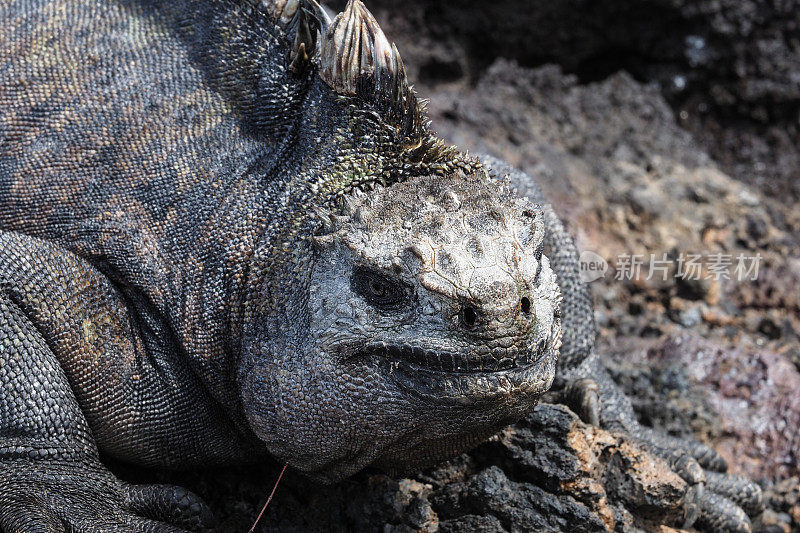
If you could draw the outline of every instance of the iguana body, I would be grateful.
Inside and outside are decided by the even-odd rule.
[[[332,23],[313,2],[186,1],[172,3],[17,0],[0,6],[0,528],[11,531],[163,530],[171,526],[198,527],[207,519],[194,497],[176,488],[130,486],[116,480],[99,461],[97,450],[136,464],[177,468],[256,461],[271,454],[320,479],[335,481],[371,464],[395,471],[423,466],[466,449],[528,412],[552,382],[563,331],[560,371],[564,381],[582,383],[589,417],[667,450],[678,445],[644,432],[592,354],[594,335],[590,298],[578,280],[573,243],[549,208],[514,197],[502,183],[506,173],[519,188],[534,188],[529,179],[495,161],[480,162],[444,145],[428,130],[423,111],[407,84],[399,56],[358,1]],[[747,520],[733,504],[707,505],[709,520]],[[683,453],[678,462],[700,483],[703,472]],[[593,386],[584,378],[595,378],[601,394],[599,411]]]

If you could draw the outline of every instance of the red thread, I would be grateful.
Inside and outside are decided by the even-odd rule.
[[[253,533],[256,527],[274,496],[279,483],[280,483],[282,477],[288,466],[288,461],[284,466],[277,479],[270,494],[261,511],[255,521],[255,522],[248,532],[249,533]]]

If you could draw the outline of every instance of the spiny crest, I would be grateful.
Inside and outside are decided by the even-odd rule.
[[[395,73],[399,67],[398,55],[388,41],[372,15],[360,1],[350,1],[344,12],[338,15],[328,29],[321,51],[321,76],[338,94],[357,95],[358,80],[363,76],[375,75],[376,81],[381,81],[387,75]]]
[[[403,134],[409,137],[423,128],[423,110],[408,82],[404,65],[395,44],[390,44],[374,17],[360,0],[350,0],[345,10],[332,21],[321,43],[320,52],[320,77],[338,94],[357,97],[367,102],[371,102],[390,124],[394,125]]]
[[[312,60],[318,53],[318,39],[320,34],[324,34],[331,22],[325,10],[314,0],[262,0],[262,4],[292,40],[292,44],[289,56],[290,67],[292,71],[302,73],[312,64]]]
[[[321,6],[314,0],[274,0],[267,2],[269,10],[294,41],[290,55],[290,68],[296,72],[303,72],[312,62],[317,65],[320,77],[337,94],[356,98],[379,113],[385,121],[406,138],[418,137],[427,125],[424,116],[424,107],[409,84],[403,62],[395,45],[389,42],[374,17],[360,0],[350,0],[345,10],[331,21]]]

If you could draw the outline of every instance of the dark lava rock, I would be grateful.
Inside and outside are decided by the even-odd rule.
[[[429,88],[437,85],[476,81],[497,58],[511,59],[528,68],[554,63],[584,83],[600,81],[621,71],[629,72],[637,81],[655,86],[669,101],[683,125],[692,131],[700,144],[734,177],[764,190],[772,197],[793,203],[800,200],[800,11],[794,0],[659,0],[590,2],[585,0],[532,0],[522,3],[515,0],[444,2],[436,0],[370,0],[369,4],[410,65],[414,80]],[[342,8],[344,0],[329,1],[333,7]]]
[[[440,522],[439,533],[469,533],[473,532],[498,533],[503,533],[506,531],[499,520],[495,517],[491,515],[464,515],[457,518]]]
[[[573,413],[561,406],[542,404],[526,419],[470,452],[420,474],[413,479],[394,481],[384,476],[359,476],[338,488],[304,487],[306,493],[322,492],[332,506],[341,501],[346,485],[350,502],[342,524],[348,528],[369,531],[563,531],[593,532],[608,531],[633,531],[676,520],[681,512],[681,501],[687,485],[663,464],[634,445],[604,431],[584,425]],[[267,518],[272,527],[285,527],[290,521],[284,501],[295,498],[296,487],[302,487],[302,480],[296,479],[293,486],[275,500]],[[313,529],[331,524],[309,512],[303,515],[304,526]]]
[[[473,531],[626,532],[659,530],[658,524],[675,522],[682,514],[681,502],[687,484],[669,470],[665,463],[641,450],[637,445],[581,422],[576,415],[561,405],[541,404],[529,417],[470,452],[406,479],[393,479],[385,475],[366,472],[333,486],[319,486],[289,469],[257,531],[329,531],[338,530],[399,532]],[[207,500],[221,522],[220,531],[247,531],[259,511],[280,468],[276,465],[271,467],[179,474],[160,473],[159,481],[184,484]],[[116,470],[126,479],[138,482],[137,475],[121,467]]]
[[[569,529],[582,532],[597,532],[606,530],[606,526],[601,519],[585,506],[570,497],[557,497],[532,484],[511,481],[500,468],[492,466],[471,477],[468,482],[451,484],[435,495],[433,503],[440,512],[442,517],[457,517],[461,515],[478,513],[496,518],[510,531],[564,531]]]
[[[712,445],[725,457],[732,471],[756,479],[781,479],[800,475],[800,372],[783,356],[765,349],[730,348],[688,333],[662,339],[621,341],[604,349],[608,350],[612,374],[633,400],[637,412],[644,422],[676,435],[685,436],[688,428]]]

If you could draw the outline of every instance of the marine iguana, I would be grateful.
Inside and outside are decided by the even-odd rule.
[[[692,485],[686,497],[690,523],[698,513],[712,528],[746,531],[750,523],[739,506],[758,499],[758,488],[743,479],[702,471],[723,469],[722,460],[708,447],[664,437],[640,426],[592,350],[595,333],[588,290],[579,282],[574,244],[530,178],[493,159],[471,157],[437,139],[406,76],[402,60],[361,2],[354,0],[332,21],[314,0],[183,0],[161,3],[144,0],[10,0],[0,5],[0,527],[5,531],[169,531],[206,528],[210,519],[200,499],[179,487],[124,484],[102,464],[99,453],[142,466],[180,468],[259,461],[269,454],[322,481],[335,482],[371,464],[393,472],[413,470],[464,451],[529,412],[554,381],[585,419],[632,436],[663,457]]]

